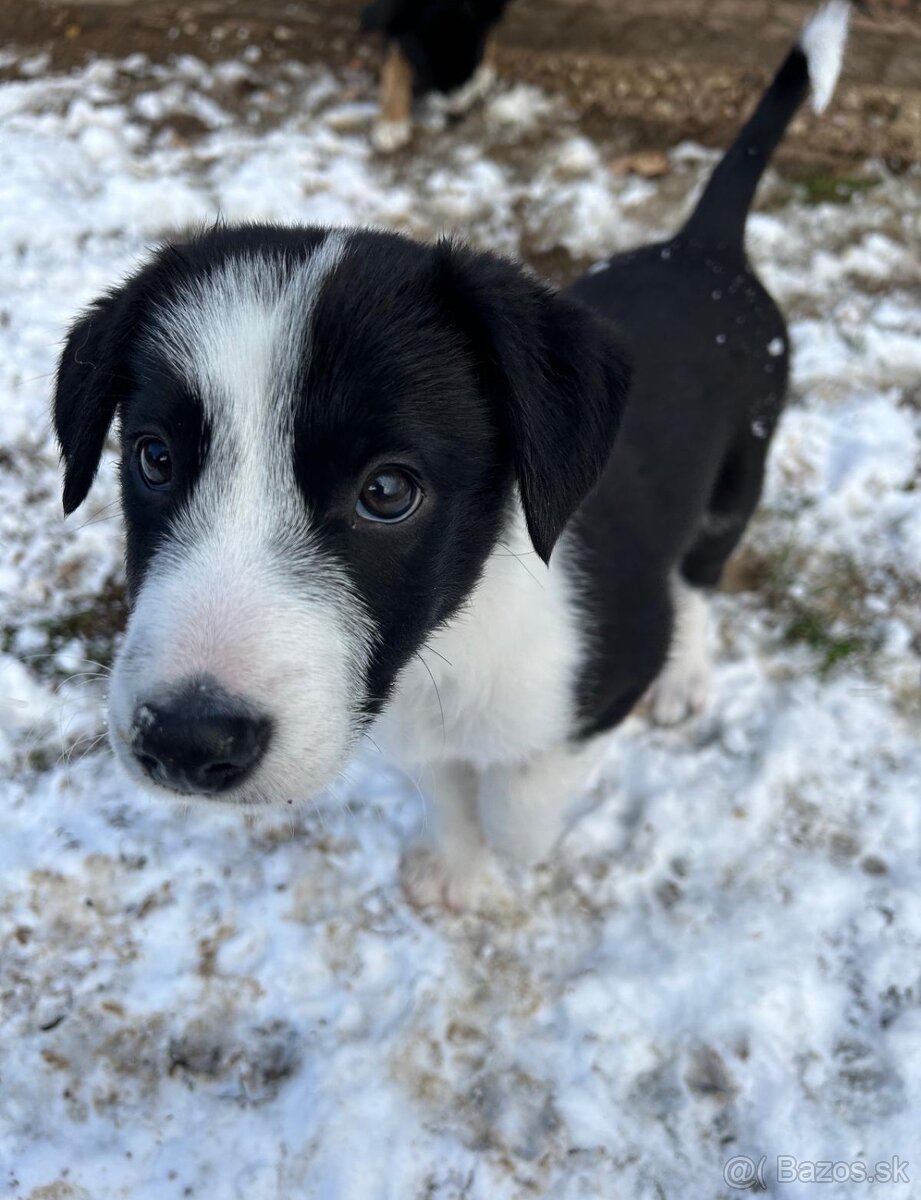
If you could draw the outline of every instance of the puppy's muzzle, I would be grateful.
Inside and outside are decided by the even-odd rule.
[[[135,710],[129,743],[132,754],[143,772],[158,786],[183,794],[216,795],[238,786],[251,774],[265,753],[271,740],[272,726],[268,718],[254,712],[244,701],[225,692],[212,680],[198,679],[174,689],[164,698],[140,703]]]

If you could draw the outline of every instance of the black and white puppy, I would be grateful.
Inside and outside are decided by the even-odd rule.
[[[381,73],[380,112],[371,137],[376,148],[387,153],[407,144],[412,135],[411,110],[413,96],[433,92],[443,95],[447,112],[460,115],[487,92],[495,77],[492,36],[510,0],[373,0],[362,12],[362,30],[381,34],[387,41],[387,54]]]
[[[385,233],[266,227],[220,229],[160,251],[139,273],[95,303],[70,332],[59,368],[54,415],[65,466],[64,508],[71,513],[89,493],[112,419],[118,417],[131,617],[111,681],[110,734],[116,756],[134,778],[160,794],[211,797],[246,805],[302,801],[333,781],[366,732],[422,778],[433,805],[432,843],[408,855],[405,881],[418,901],[475,901],[494,849],[526,861],[546,857],[597,755],[598,737],[623,719],[650,688],[657,718],[674,721],[703,704],[708,679],[705,590],[715,585],[758,500],[768,443],[782,404],[788,371],[785,322],[746,261],[745,218],[763,167],[812,83],[818,108],[829,100],[840,66],[849,11],[844,0],[832,0],[811,21],[677,237],[614,259],[560,295],[508,262],[445,242],[428,247]]]

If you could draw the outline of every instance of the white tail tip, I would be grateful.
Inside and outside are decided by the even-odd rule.
[[[813,107],[816,113],[823,112],[832,98],[841,69],[850,15],[850,0],[828,0],[806,23],[799,40],[799,45],[806,56],[812,91]]]

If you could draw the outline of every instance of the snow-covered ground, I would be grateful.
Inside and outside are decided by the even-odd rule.
[[[793,321],[795,392],[776,444],[765,503],[719,611],[719,668],[714,705],[702,719],[667,733],[634,716],[613,738],[603,775],[554,864],[521,881],[520,902],[487,916],[420,915],[405,903],[396,881],[400,848],[424,821],[424,801],[412,784],[377,758],[355,764],[342,790],[299,815],[235,816],[152,805],[118,774],[100,736],[104,677],[119,607],[120,551],[114,471],[104,468],[88,508],[64,523],[46,408],[56,356],[67,320],[168,230],[216,217],[381,224],[426,236],[453,229],[487,247],[584,261],[672,228],[714,157],[689,146],[673,151],[669,176],[655,184],[610,172],[605,148],[580,137],[558,102],[523,88],[505,89],[468,122],[440,132],[433,116],[411,163],[379,162],[367,151],[369,81],[292,68],[269,78],[257,61],[155,68],[138,58],[61,78],[7,53],[13,80],[0,88],[0,1141],[0,1195],[19,1199],[420,1200],[711,1198],[735,1195],[722,1173],[737,1155],[762,1162],[766,1190],[777,1197],[917,1196],[921,1170],[921,175],[895,177],[869,163],[848,204],[809,204],[803,188],[772,176],[750,227],[751,254]],[[912,1183],[790,1183],[778,1178],[777,1158],[904,1164]]]

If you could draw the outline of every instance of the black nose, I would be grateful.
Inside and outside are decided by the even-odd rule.
[[[139,704],[134,715],[131,748],[136,760],[148,776],[158,785],[182,793],[212,795],[231,789],[244,781],[265,753],[271,737],[271,724],[268,719],[255,713],[243,701],[229,695],[216,685],[205,681],[196,681],[163,700]]]

